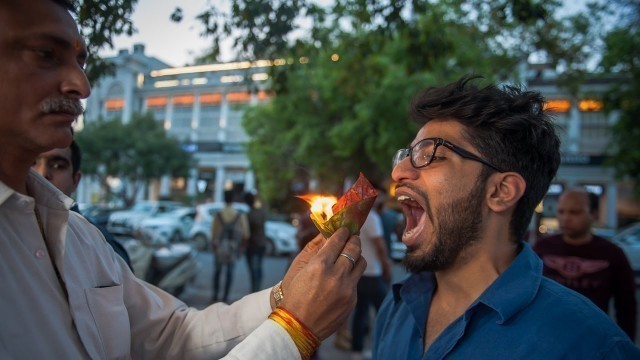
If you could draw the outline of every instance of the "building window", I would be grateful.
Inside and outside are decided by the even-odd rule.
[[[610,139],[610,130],[607,117],[604,112],[581,112],[580,133],[580,152],[586,154],[603,154],[605,151]]]
[[[218,129],[219,127],[221,113],[221,109],[219,105],[203,105],[200,109],[200,114],[199,127],[203,129]]]
[[[178,105],[180,106],[174,106],[172,119],[171,120],[171,126],[172,130],[187,129],[191,129],[192,115],[192,105],[186,106]]]

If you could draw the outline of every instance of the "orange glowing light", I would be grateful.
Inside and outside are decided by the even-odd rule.
[[[579,107],[580,111],[587,112],[597,112],[602,110],[603,106],[603,102],[598,100],[588,99],[584,99],[579,102]]]
[[[550,100],[545,103],[544,108],[554,112],[567,112],[571,108],[571,104],[570,101],[566,100]]]
[[[298,197],[310,204],[311,217],[316,219],[323,223],[333,216],[333,211],[332,209],[333,205],[337,203],[337,198],[329,195],[325,195],[307,194]]]

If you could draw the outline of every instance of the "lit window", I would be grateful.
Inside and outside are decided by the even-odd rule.
[[[570,101],[566,100],[550,100],[545,103],[544,109],[547,110],[555,112],[566,112],[571,108],[571,104]]]
[[[579,102],[579,107],[580,111],[587,112],[597,112],[602,110],[603,106],[603,102],[598,100],[588,99],[584,99]]]

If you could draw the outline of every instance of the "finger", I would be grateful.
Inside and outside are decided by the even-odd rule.
[[[348,241],[339,254],[335,261],[335,267],[339,272],[343,274],[347,274],[351,272],[355,267],[358,261],[361,257],[361,253],[360,240],[359,236],[354,235],[350,237]],[[342,259],[347,261],[340,260]]]
[[[303,251],[308,252],[317,253],[319,249],[323,246],[326,241],[326,239],[320,234],[318,234],[314,239],[307,243],[305,247],[304,246]]]
[[[318,252],[318,253],[327,263],[331,264],[335,263],[337,258],[342,251],[349,237],[349,232],[347,228],[343,227],[337,230],[333,235],[329,237],[324,245]]]
[[[355,280],[359,279],[363,274],[367,266],[367,262],[364,257],[360,257],[356,263],[356,265],[353,270],[349,274],[350,277]]]

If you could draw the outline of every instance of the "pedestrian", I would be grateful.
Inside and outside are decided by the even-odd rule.
[[[517,86],[476,85],[477,77],[466,76],[444,87],[430,87],[416,97],[410,107],[410,114],[420,127],[413,141],[394,155],[392,176],[397,185],[395,194],[402,207],[406,222],[402,240],[408,250],[403,262],[411,275],[393,286],[378,313],[373,344],[373,357],[377,359],[639,359],[640,351],[610,318],[585,297],[549,279],[542,276],[542,262],[527,243],[522,240],[535,208],[545,195],[560,163],[560,142],[542,96]]]
[[[219,212],[215,214],[211,229],[212,248],[214,255],[213,293],[212,302],[216,302],[220,300],[219,296],[220,277],[223,270],[226,272],[222,301],[226,303],[229,301],[229,294],[233,281],[235,263],[240,254],[244,253],[244,249],[246,249],[247,241],[250,236],[248,220],[246,215],[233,208],[233,201],[234,193],[230,190],[224,192],[225,207]]]
[[[636,290],[634,273],[625,254],[621,248],[609,241],[592,233],[591,229],[598,216],[599,206],[598,196],[581,188],[567,189],[559,196],[557,206],[557,219],[561,233],[537,241],[533,248],[544,262],[543,275],[563,285],[580,293],[592,301],[605,312],[609,313],[609,302],[613,300],[617,324],[628,334],[631,340],[635,340],[637,319]]]
[[[392,265],[385,245],[383,228],[381,218],[375,210],[369,214],[360,231],[362,255],[367,261],[367,267],[357,286],[357,302],[353,314],[351,351],[352,349],[352,359],[368,357],[368,352],[364,352],[365,339],[373,322],[369,320],[371,307],[377,313],[383,301],[388,290],[388,285],[391,278]],[[377,198],[376,202],[383,202],[384,198]]]
[[[266,212],[260,200],[252,193],[245,193],[245,202],[250,209],[247,215],[249,231],[249,236],[246,249],[246,257],[251,279],[251,291],[255,292],[261,289],[263,276],[263,259],[267,245],[267,239],[265,233]]]
[[[349,236],[348,229],[340,229],[327,239],[318,235],[297,257],[281,282],[272,288],[247,296],[229,305],[218,303],[201,310],[191,308],[169,294],[135,277],[127,266],[101,238],[101,233],[81,216],[69,210],[74,202],[31,168],[40,153],[70,146],[73,138],[71,126],[82,111],[81,100],[89,96],[90,86],[84,71],[87,49],[70,12],[74,7],[68,0],[0,0],[0,163],[0,282],[2,289],[0,300],[0,359],[105,359],[110,358],[215,359],[225,356],[235,359],[306,359],[347,317],[355,304],[355,286],[367,264],[361,256],[358,236]]]

